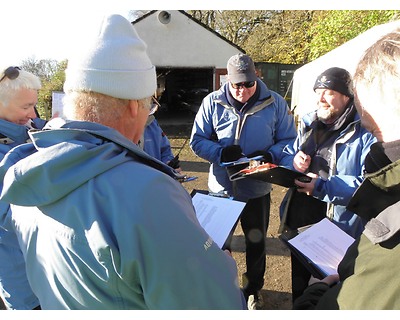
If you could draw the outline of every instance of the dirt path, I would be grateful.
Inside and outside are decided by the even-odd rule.
[[[291,300],[291,289],[290,260],[289,251],[281,242],[278,238],[279,216],[279,204],[287,189],[278,186],[274,186],[271,196],[271,210],[270,223],[267,235],[267,264],[265,276],[265,284],[262,291],[264,302],[264,308],[270,310],[290,310],[292,305]],[[174,154],[180,153],[181,166],[184,172],[189,175],[198,176],[197,180],[185,183],[185,188],[190,192],[194,189],[207,190],[207,177],[209,164],[202,159],[195,156],[189,147],[187,128],[179,130],[176,126],[162,126],[169,138]],[[241,228],[240,223],[235,231],[232,245],[233,255],[237,263],[239,271],[238,277],[241,283],[241,276],[245,271],[245,247],[243,235]]]

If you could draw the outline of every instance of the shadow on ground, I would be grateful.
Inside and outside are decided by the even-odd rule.
[[[290,253],[288,251],[284,251],[285,247],[285,245],[277,238],[269,238],[269,236],[266,240],[266,255],[285,256],[290,257]],[[245,242],[244,235],[234,235],[232,239],[231,248],[232,252],[240,252],[244,253],[245,251]]]
[[[209,171],[209,164],[205,162],[195,161],[180,161],[182,169],[183,168],[185,168],[185,171],[197,172],[201,172],[206,173]]]
[[[260,291],[262,295],[264,303],[264,310],[280,310],[282,309],[282,305],[286,304],[290,305],[292,303],[291,301],[292,297],[291,293],[275,291],[267,290],[265,290],[264,289]]]

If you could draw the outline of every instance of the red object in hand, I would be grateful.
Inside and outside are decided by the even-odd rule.
[[[248,167],[239,171],[240,173],[247,174],[259,172],[265,171],[273,168],[277,167],[277,165],[272,163],[265,163],[255,166],[251,166],[251,165]]]

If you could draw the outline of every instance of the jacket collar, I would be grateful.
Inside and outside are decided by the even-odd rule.
[[[383,210],[376,218],[372,218],[365,226],[364,234],[371,242],[375,244],[383,242],[389,239],[395,235],[400,229],[400,214],[399,216],[400,208],[400,201]]]
[[[398,160],[373,173],[365,175],[365,179],[357,190],[348,204],[347,209],[354,212],[359,216],[368,221],[364,234],[374,243],[378,243],[390,239],[396,232],[400,230],[400,160]]]

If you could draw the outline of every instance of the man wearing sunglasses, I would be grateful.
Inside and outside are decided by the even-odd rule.
[[[280,158],[283,148],[296,137],[296,132],[294,120],[285,100],[277,93],[270,90],[257,76],[253,60],[247,55],[239,53],[231,57],[227,62],[228,81],[217,91],[211,93],[205,97],[195,118],[190,141],[190,146],[195,154],[211,163],[208,184],[209,190],[216,193],[223,192],[233,196],[237,200],[247,202],[240,219],[246,242],[246,272],[243,276],[243,291],[248,301],[248,309],[262,309],[262,298],[259,291],[263,288],[266,262],[265,249],[265,236],[269,222],[271,184],[265,182],[249,179],[230,181],[226,168],[221,166],[221,162],[228,162],[237,160],[245,155],[249,157],[262,156],[264,162],[279,163]],[[226,246],[230,246],[228,239]]]
[[[11,66],[7,68],[0,69],[0,157],[2,160],[7,152],[16,146],[24,143],[29,140],[28,129],[33,128],[41,128],[46,124],[44,120],[37,118],[37,113],[35,107],[37,103],[37,92],[41,87],[40,79],[36,76],[18,67]],[[23,255],[20,249],[16,235],[13,230],[8,224],[10,215],[9,204],[1,202],[0,207],[3,213],[7,212],[7,218],[1,219],[0,232],[0,296],[4,301],[6,309],[34,309],[39,307],[39,301],[33,293],[28,282],[25,270],[25,264]]]

